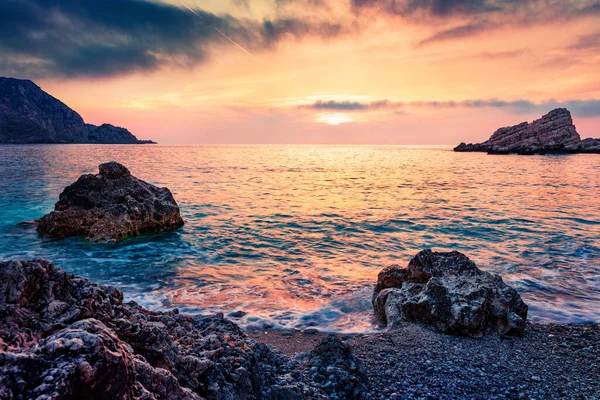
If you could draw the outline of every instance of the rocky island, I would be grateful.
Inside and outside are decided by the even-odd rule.
[[[530,123],[523,122],[515,126],[500,128],[486,141],[481,143],[469,144],[462,143],[453,149],[457,152],[486,152],[490,154],[509,154],[514,153],[523,155],[542,154],[600,153],[600,139],[594,139],[590,138],[582,140],[577,132],[570,113],[566,108],[558,108]]]
[[[45,92],[32,81],[0,77],[0,144],[63,143],[120,144],[154,144],[152,140],[139,140],[126,129],[107,124],[103,124],[99,126],[85,123],[83,119],[79,114],[57,99]]]

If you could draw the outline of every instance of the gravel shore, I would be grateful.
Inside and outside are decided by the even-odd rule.
[[[406,323],[398,330],[372,334],[339,336],[353,347],[355,355],[365,363],[375,399],[588,399],[600,399],[600,324],[579,325],[527,324],[525,337],[502,338],[492,335],[476,339],[440,334],[418,325]],[[263,330],[247,332],[251,338],[269,344],[290,355],[309,350],[323,337],[325,333],[306,334],[301,332],[285,333],[281,331]]]

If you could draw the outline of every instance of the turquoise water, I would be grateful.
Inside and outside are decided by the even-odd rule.
[[[72,273],[122,287],[126,296],[156,310],[176,307],[185,312],[245,312],[242,318],[232,318],[244,326],[259,326],[268,321],[276,327],[316,326],[329,331],[369,331],[374,329],[369,295],[380,268],[392,263],[404,264],[422,248],[463,251],[482,268],[500,275],[518,289],[530,307],[530,319],[548,322],[600,322],[600,155],[539,156],[493,156],[452,152],[446,147],[355,146],[256,146],[10,145],[0,147],[0,259],[44,257]],[[171,189],[180,206],[186,226],[176,232],[141,237],[110,245],[90,244],[77,239],[54,241],[40,239],[32,228],[17,224],[49,213],[63,188],[84,173],[96,173],[98,164],[111,160],[122,162],[139,178]]]

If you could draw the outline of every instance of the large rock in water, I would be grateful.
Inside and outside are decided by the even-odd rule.
[[[114,287],[96,285],[86,279],[68,274],[47,261],[40,260],[0,262],[0,398],[5,399],[178,399],[243,400],[266,399],[364,399],[369,397],[368,382],[363,374],[364,368],[347,347],[336,339],[329,339],[308,355],[306,363],[295,362],[269,346],[250,340],[239,327],[222,316],[183,315],[175,311],[163,313],[146,310],[133,302],[123,303],[123,292]],[[313,367],[326,372],[326,378],[318,376],[316,383],[307,369]]]
[[[108,124],[97,126],[85,123],[79,114],[60,101],[44,91],[32,81],[0,77],[0,143],[95,143],[102,144],[107,143],[136,144],[155,143],[151,141],[139,140],[125,128],[118,128]]]
[[[37,229],[41,235],[52,238],[63,238],[73,236],[81,236],[88,240],[99,242],[119,241],[137,235],[171,230],[181,227],[184,223],[180,215],[179,208],[168,188],[160,188],[145,182],[131,175],[127,168],[115,161],[99,165],[99,175],[86,174],[82,176],[62,192],[55,206],[55,210],[40,219]]]
[[[515,126],[500,128],[485,142],[473,144],[461,143],[453,150],[459,152],[487,152],[491,154],[508,154],[512,153],[523,154],[568,153],[591,153],[600,152],[600,139],[588,139],[581,141],[572,120],[570,112],[564,108],[559,108],[552,111],[531,123],[523,122]]]
[[[395,265],[384,268],[379,274],[372,300],[376,316],[391,329],[397,328],[403,321],[419,322],[432,327],[441,332],[474,337],[480,337],[489,332],[496,332],[501,335],[523,335],[528,308],[516,291],[504,283],[501,277],[482,271],[466,256],[458,252],[433,252],[429,250],[422,250],[410,261],[406,269]]]

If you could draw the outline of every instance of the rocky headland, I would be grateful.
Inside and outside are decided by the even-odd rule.
[[[0,77],[0,144],[51,143],[84,143],[107,144],[147,144],[155,142],[148,140],[139,140],[126,129],[107,124],[99,125],[86,124],[79,114],[57,99],[45,92],[32,81]]]
[[[115,162],[110,162],[99,165],[99,173],[82,175],[77,181],[64,189],[55,205],[55,210],[44,216],[38,221],[37,230],[42,236],[58,239],[74,236],[80,236],[87,240],[98,242],[114,242],[139,235],[173,230],[183,226],[184,222],[181,217],[179,208],[169,189],[156,187],[133,176],[125,166]]]
[[[457,152],[486,152],[490,154],[509,154],[514,153],[523,155],[544,154],[600,153],[600,139],[594,139],[590,138],[582,140],[577,132],[570,113],[566,108],[558,108],[530,123],[524,122],[517,125],[498,129],[486,142],[471,144],[462,143],[453,149]]]

